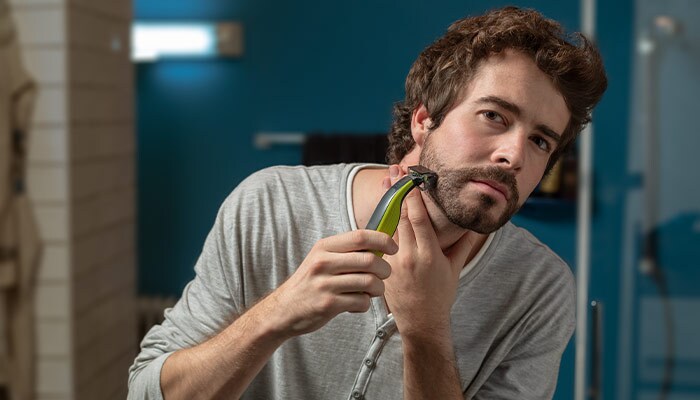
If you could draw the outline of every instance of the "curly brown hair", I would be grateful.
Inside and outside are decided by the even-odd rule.
[[[405,100],[394,105],[394,119],[389,136],[387,159],[388,163],[398,163],[415,145],[411,132],[412,113],[421,105],[425,106],[431,118],[431,129],[438,128],[448,112],[452,110],[464,96],[464,89],[473,77],[481,61],[496,53],[509,49],[520,51],[530,56],[539,68],[550,77],[567,104],[571,117],[559,145],[550,158],[546,170],[549,171],[559,157],[570,148],[577,136],[591,119],[591,112],[607,88],[607,80],[600,54],[594,45],[580,33],[566,35],[560,23],[546,18],[537,11],[512,7],[493,10],[481,16],[462,18],[451,25],[446,33],[423,51],[413,65],[406,79],[405,88]]]

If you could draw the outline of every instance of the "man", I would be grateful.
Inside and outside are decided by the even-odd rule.
[[[130,397],[137,398],[364,399],[548,398],[554,391],[560,358],[574,328],[574,284],[567,265],[528,233],[507,222],[582,128],[607,85],[599,54],[583,37],[576,46],[564,41],[559,25],[532,11],[508,8],[455,22],[444,35],[422,53],[407,77],[405,102],[397,106],[388,155],[391,167],[356,165],[272,168],[256,173],[241,184],[224,203],[195,268],[198,276],[185,288],[182,299],[144,339],[141,352],[130,371]],[[437,186],[426,192],[412,191],[405,200],[397,233],[393,239],[380,232],[362,230],[384,191],[416,163],[438,172]],[[368,250],[386,253],[382,259]]]

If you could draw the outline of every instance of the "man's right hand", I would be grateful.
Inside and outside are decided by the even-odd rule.
[[[313,247],[296,272],[283,284],[263,301],[276,303],[272,315],[268,315],[285,336],[290,337],[316,331],[341,312],[365,312],[369,309],[371,297],[382,296],[384,292],[384,279],[388,278],[391,272],[391,267],[386,261],[371,252],[376,251],[392,255],[398,251],[398,246],[391,237],[381,232],[369,230],[359,230],[340,234],[319,240]]]
[[[177,351],[166,360],[161,371],[161,386],[165,399],[216,398],[239,398],[275,351],[289,338],[319,329],[341,312],[366,312],[370,305],[370,297],[384,295],[384,281],[390,274],[390,266],[386,261],[374,254],[372,250],[394,255],[398,250],[397,244],[387,234],[369,230],[359,230],[328,237],[317,242],[294,274],[278,288],[242,315],[220,333],[209,340],[194,347]]]

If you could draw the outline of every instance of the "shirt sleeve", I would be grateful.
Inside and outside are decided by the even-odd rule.
[[[165,311],[165,319],[163,323],[155,326],[147,333],[141,343],[141,350],[129,370],[129,399],[162,399],[160,376],[163,364],[170,355],[179,350],[192,347],[207,340],[217,334],[237,318],[242,312],[240,296],[242,289],[230,287],[241,281],[235,278],[240,266],[240,255],[234,230],[237,225],[237,194],[243,189],[239,186],[220,209],[213,227],[207,237],[201,254],[195,266],[196,276],[185,288],[180,299],[173,308]]]

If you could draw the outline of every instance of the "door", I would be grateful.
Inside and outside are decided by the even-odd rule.
[[[617,366],[615,370],[601,366],[607,372],[602,379],[613,380],[613,399],[700,399],[700,169],[698,163],[700,156],[700,26],[700,2],[687,0],[637,0],[636,4],[632,99],[627,164],[629,180],[624,202],[619,294],[619,318],[616,324],[604,328],[616,330],[617,342],[597,346],[599,350],[616,352]]]

